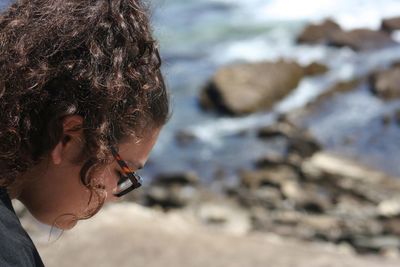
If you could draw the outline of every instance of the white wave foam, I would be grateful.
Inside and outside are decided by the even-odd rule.
[[[327,17],[331,17],[338,21],[341,26],[347,29],[361,27],[378,28],[382,18],[395,16],[399,16],[400,5],[400,1],[396,0],[383,0],[379,1],[373,0],[306,0],[299,1],[284,0],[274,0],[270,1],[262,1],[265,3],[261,6],[251,7],[257,11],[256,18],[260,20],[275,21],[300,20],[305,21],[318,21]]]
[[[244,130],[252,129],[267,125],[273,122],[273,118],[275,117],[275,114],[270,113],[268,114],[255,114],[248,116],[240,118],[222,118],[203,123],[185,129],[190,132],[200,140],[204,142],[212,145],[217,146],[221,144],[221,138],[237,133]]]

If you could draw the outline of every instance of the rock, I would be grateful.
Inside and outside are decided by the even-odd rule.
[[[400,68],[395,68],[386,70],[375,73],[370,76],[370,88],[372,93],[378,97],[385,100],[389,100],[396,99],[400,98]]]
[[[334,96],[338,94],[348,92],[356,88],[361,84],[361,80],[357,79],[353,79],[355,80],[341,81],[340,81],[325,91],[325,92],[320,95],[313,101],[308,104],[307,105],[308,108],[320,104],[321,102],[333,97]]]
[[[385,232],[398,236],[400,236],[400,218],[398,217],[396,218],[390,218],[382,222],[384,226]]]
[[[281,188],[281,190],[283,194],[286,198],[290,199],[296,202],[304,200],[306,197],[303,190],[297,181],[290,180],[282,183]]]
[[[309,181],[315,182],[319,180],[321,180],[325,178],[325,174],[323,170],[317,166],[311,161],[309,160],[305,160],[307,161],[303,161],[301,165],[301,172],[305,178]]]
[[[159,206],[165,209],[177,208],[181,208],[187,205],[194,200],[197,196],[195,187],[189,186],[184,186],[174,185],[167,187],[155,186],[151,186],[146,195],[146,200],[145,204],[148,206]]]
[[[357,198],[362,201],[366,201],[367,203],[378,204],[387,199],[397,194],[393,189],[395,188],[390,188],[390,184],[384,184],[380,185],[372,184],[367,182],[352,180],[347,178],[339,180],[337,184],[342,190],[347,191]],[[372,187],[376,185],[376,188]]]
[[[187,145],[191,143],[195,140],[196,140],[196,136],[192,133],[188,131],[182,130],[181,130],[176,133],[175,138],[179,145],[183,146]]]
[[[319,24],[312,24],[306,27],[300,35],[298,36],[297,41],[298,43],[317,44],[322,44],[327,43],[333,33],[341,30],[340,26],[336,23],[331,20],[325,20],[323,23]]]
[[[371,184],[381,184],[385,181],[388,181],[394,179],[393,177],[389,177],[383,173],[369,169],[369,168],[353,162],[351,160],[340,158],[325,152],[320,152],[313,155],[309,160],[305,160],[304,163],[308,165],[307,168],[311,168],[310,165],[314,168],[318,169],[320,173],[326,174],[332,178],[352,180]]]
[[[336,204],[334,208],[330,212],[330,214],[334,215],[341,218],[350,218],[362,220],[367,220],[374,219],[378,217],[378,213],[376,207],[376,205],[368,203],[364,201],[360,201],[357,197],[346,192],[337,192],[337,195],[335,199]]]
[[[328,215],[309,215],[303,217],[302,222],[304,224],[306,224],[315,229],[322,232],[326,231],[330,231],[330,230],[339,228],[340,223],[339,219],[336,218]]]
[[[355,162],[322,152],[318,152],[308,159],[303,159],[299,171],[287,163],[287,159],[267,157],[263,169],[241,173],[242,184],[237,188],[239,202],[245,209],[250,211],[254,229],[307,240],[321,240],[336,243],[347,243],[352,245],[357,252],[364,253],[389,253],[400,249],[400,242],[398,236],[400,232],[400,206],[397,202],[400,198],[400,183],[393,178],[382,173],[365,167]],[[292,129],[276,127],[284,130],[274,132],[285,132],[284,136],[290,136]]]
[[[361,236],[359,235],[368,236],[379,236],[383,234],[384,234],[384,228],[383,226],[378,220],[365,218],[353,218],[349,213],[348,217],[343,219],[341,225],[343,229],[343,238],[346,239],[350,239],[350,240],[356,236]]]
[[[310,161],[305,161],[306,163],[305,170],[315,169],[319,169],[313,173],[320,173],[322,176],[320,181],[328,184],[339,192],[349,194],[361,201],[371,204],[377,204],[387,199],[397,197],[400,191],[400,184],[393,178],[381,172],[373,170],[352,161],[343,159],[324,153],[317,153],[312,157]],[[308,177],[305,172],[302,177]],[[312,178],[312,180],[317,180],[319,179]]]
[[[381,29],[385,31],[390,32],[397,30],[400,30],[400,17],[394,17],[392,18],[388,18],[383,20],[381,25]]]
[[[199,179],[197,175],[195,173],[191,172],[182,172],[178,173],[172,173],[162,174],[155,177],[154,180],[153,184],[158,185],[171,185],[175,184],[182,185],[195,185],[198,183]]]
[[[281,190],[284,196],[292,203],[294,208],[299,211],[308,213],[313,214],[321,214],[327,211],[331,208],[332,204],[329,194],[325,192],[322,194],[319,193],[320,188],[316,186],[309,184],[304,184],[304,182],[301,186],[298,182],[292,181],[286,181],[281,185]]]
[[[320,75],[325,73],[329,70],[327,66],[323,64],[315,62],[313,62],[304,68],[304,71],[305,75],[309,76],[313,76]]]
[[[400,61],[399,60],[395,60],[395,62],[394,60],[390,66],[390,68],[400,68]]]
[[[390,114],[383,114],[381,117],[381,121],[383,126],[386,127],[390,125],[392,121],[392,115]],[[395,116],[396,118],[396,115]]]
[[[290,121],[297,122],[297,124],[301,124],[305,120],[320,111],[320,110],[323,105],[330,106],[329,100],[339,94],[343,94],[351,91],[355,89],[367,79],[362,78],[350,80],[346,80],[340,81],[333,85],[328,88],[314,99],[308,102],[305,106],[294,109],[283,115]]]
[[[330,203],[323,198],[311,197],[309,197],[302,201],[303,202],[296,203],[296,208],[299,210],[306,212],[310,214],[323,214],[327,211],[328,211],[331,206],[331,203]]]
[[[278,167],[270,168],[262,170],[252,171],[245,171],[240,174],[241,180],[241,184],[247,188],[252,189],[256,189],[264,186],[280,188],[281,184],[285,181],[290,180],[297,180],[298,176],[296,172],[291,168],[287,166],[280,166]]]
[[[396,123],[400,126],[400,109],[399,109],[395,111],[394,118]]]
[[[270,215],[273,219],[275,223],[280,224],[292,226],[298,225],[299,223],[302,219],[304,215],[304,214],[301,213],[296,211],[280,211],[272,213]]]
[[[393,259],[399,259],[400,257],[400,252],[398,248],[396,247],[388,247],[380,250],[380,255],[386,258]]]
[[[236,200],[239,204],[247,209],[260,208],[264,210],[271,210],[278,209],[282,207],[283,199],[281,194],[280,189],[274,187],[264,186],[255,189],[251,189],[239,187],[234,189],[232,189],[228,192],[230,197]]]
[[[317,140],[309,133],[307,132],[302,132],[304,133],[294,136],[293,136],[289,139],[288,152],[290,153],[294,153],[301,156],[303,158],[311,157],[312,155],[320,150],[321,150],[321,146]]]
[[[239,234],[245,234],[249,232],[251,228],[250,216],[249,213],[235,206],[221,203],[203,203],[198,208],[197,215],[203,223],[216,227],[230,233]]]
[[[301,221],[301,227],[310,228],[314,230],[315,234],[314,239],[322,239],[327,241],[336,242],[340,238],[342,233],[341,226],[341,221],[337,218],[327,215],[309,215],[303,217]]]
[[[269,210],[265,209],[264,207],[260,206],[256,205],[258,206],[253,206],[249,207],[250,217],[252,222],[252,226],[253,230],[262,231],[268,231],[272,229],[273,225],[273,223]]]
[[[281,137],[290,138],[290,136],[294,135],[297,130],[299,130],[287,123],[281,122],[265,127],[264,127],[258,130],[257,136],[260,138],[264,138],[266,139],[270,138]]]
[[[290,154],[294,154],[298,155],[302,158],[309,157],[313,155],[317,151],[321,150],[321,146],[317,140],[306,130],[300,129],[289,123],[285,122],[279,122],[277,124],[263,128],[258,131],[258,137],[265,139],[279,137],[283,137],[288,140],[287,151]]]
[[[356,236],[352,242],[353,246],[355,246],[358,251],[373,252],[379,252],[384,249],[393,248],[400,249],[400,241],[399,237],[395,236],[378,236],[374,237],[362,236]]]
[[[255,164],[256,168],[261,169],[265,168],[274,167],[282,165],[287,165],[288,163],[286,157],[285,157],[282,155],[272,154],[268,154],[270,155],[266,155],[256,160]]]
[[[358,29],[350,31],[337,31],[332,34],[329,41],[329,45],[338,47],[342,47],[346,46],[356,51],[364,51],[369,50],[380,49],[392,46],[396,44],[396,43],[391,37],[388,33],[381,31],[375,31],[367,29]]]
[[[199,179],[198,179],[197,175],[191,172],[183,172],[181,173],[174,173],[164,174],[157,176],[149,187],[147,191],[144,195],[144,204],[148,206],[159,206],[165,209],[176,208],[181,208],[189,204],[198,198],[198,190],[196,187]]]
[[[258,131],[258,137],[265,139],[266,138],[283,137],[287,139],[288,143],[287,150],[289,154],[296,154],[303,158],[306,157],[310,157],[314,153],[320,150],[321,146],[315,138],[307,131],[299,128],[289,122],[280,121],[279,123],[269,126],[263,128]]]
[[[219,69],[203,90],[200,96],[200,103],[203,108],[208,109],[215,109],[221,112],[233,115],[242,115],[270,108],[276,103],[297,87],[304,74],[302,68],[299,64],[292,62],[281,61],[274,63],[268,62],[241,64],[232,65]]]
[[[264,207],[270,209],[274,209],[280,206],[280,202],[283,200],[281,191],[279,189],[272,187],[261,187],[256,189],[251,192],[249,192],[257,201],[260,204]]]
[[[380,216],[387,217],[391,217],[400,216],[400,199],[389,199],[382,201],[378,206],[378,212]]]

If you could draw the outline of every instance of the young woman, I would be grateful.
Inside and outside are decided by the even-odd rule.
[[[43,266],[40,258],[32,242],[21,226],[11,205],[10,199],[19,199],[38,221],[64,229],[70,229],[81,219],[91,218],[105,202],[121,196],[139,186],[141,181],[135,171],[143,167],[162,127],[166,123],[169,113],[168,97],[160,70],[160,60],[155,41],[152,36],[146,9],[140,0],[18,0],[0,15],[0,266]]]

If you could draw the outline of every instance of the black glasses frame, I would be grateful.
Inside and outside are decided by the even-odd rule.
[[[119,185],[129,180],[131,183],[131,185],[121,191],[114,193],[115,196],[120,197],[130,192],[135,189],[140,187],[142,185],[143,181],[141,177],[133,171],[129,167],[125,161],[123,160],[114,147],[111,147],[110,149],[113,156],[121,168],[121,178],[117,185]]]

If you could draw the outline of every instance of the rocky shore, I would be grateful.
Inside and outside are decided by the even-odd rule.
[[[360,254],[377,254],[387,256],[398,256],[400,251],[400,178],[391,176],[344,157],[327,152],[324,147],[308,130],[305,121],[323,106],[328,106],[333,98],[366,88],[370,95],[389,105],[400,98],[400,66],[396,61],[387,66],[348,80],[339,80],[304,106],[279,115],[275,123],[264,127],[260,125],[253,134],[268,143],[279,143],[283,148],[280,153],[266,155],[253,162],[253,168],[237,171],[238,181],[236,185],[222,186],[222,196],[233,203],[241,217],[249,224],[241,230],[273,233],[301,240],[326,242],[340,246],[345,245]],[[293,92],[304,77],[323,75],[329,71],[329,67],[320,62],[304,65],[294,61],[280,60],[275,62],[237,63],[223,67],[206,83],[199,96],[199,104],[207,113],[211,110],[221,115],[238,116],[271,111],[278,102]],[[150,189],[142,196],[141,201],[144,205],[161,207],[165,210],[188,207],[196,207],[202,210],[201,221],[214,225],[229,225],[239,219],[226,210],[199,208],[208,199],[202,195],[204,190],[193,174],[182,173],[173,178],[169,175],[156,178]],[[297,42],[304,45],[322,44],[334,47],[347,47],[359,53],[367,51],[383,49],[399,45],[392,37],[393,32],[400,29],[399,18],[390,18],[382,21],[381,30],[364,29],[344,30],[335,22],[330,20],[308,26],[298,35]],[[393,124],[399,126],[399,110],[381,117],[382,129]],[[177,141],[187,144],[195,140],[195,136],[183,135],[180,131],[177,135]],[[350,138],[343,141],[350,147],[355,140]]]
[[[182,208],[195,211],[200,221],[212,226],[231,229],[235,228],[237,232],[265,232],[302,240],[324,242],[341,246],[345,245],[360,254],[377,254],[385,256],[398,256],[400,251],[400,178],[392,177],[341,157],[324,152],[316,140],[307,132],[282,119],[279,123],[259,130],[259,137],[263,139],[282,139],[286,144],[286,152],[281,155],[267,155],[254,163],[254,169],[239,172],[240,182],[235,186],[226,186],[218,198],[204,188],[193,173],[172,174],[158,177],[150,187],[137,200],[146,206],[157,207],[167,211]]]

